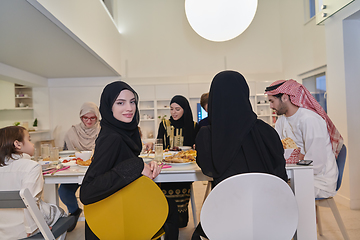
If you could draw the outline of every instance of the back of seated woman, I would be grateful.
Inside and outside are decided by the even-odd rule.
[[[0,129],[0,189],[9,191],[14,190],[21,190],[27,187],[34,198],[48,225],[53,226],[60,217],[68,215],[62,209],[55,205],[44,202],[41,199],[44,183],[41,165],[30,158],[34,153],[34,145],[30,140],[30,136],[28,132],[25,128],[18,126],[11,126]],[[18,239],[27,237],[38,232],[37,226],[27,209],[0,209],[0,239]]]
[[[273,174],[286,181],[288,180],[285,167],[284,151],[281,141],[275,129],[257,117],[253,111],[249,98],[249,88],[245,79],[240,73],[233,71],[224,71],[217,74],[214,78],[211,85],[209,95],[208,108],[209,126],[202,127],[199,132],[196,139],[197,163],[204,174],[214,179],[214,186],[229,177],[243,173],[256,172]],[[198,227],[193,236],[192,240],[199,239],[200,226]]]

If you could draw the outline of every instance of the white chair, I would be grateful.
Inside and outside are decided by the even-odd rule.
[[[58,238],[61,240],[65,239],[66,234],[69,227],[75,220],[73,216],[69,217],[63,217],[58,220],[52,228],[51,231],[45,220],[36,203],[29,190],[27,188],[19,191],[0,191],[0,208],[27,208],[38,227],[40,231],[39,233],[32,236],[24,239],[39,239],[54,240]]]
[[[201,211],[200,218],[203,230],[210,240],[221,240],[225,239],[230,240],[234,239],[257,240],[290,240],[294,235],[297,228],[298,220],[298,209],[295,197],[291,189],[285,181],[273,175],[260,173],[248,173],[236,175],[226,179],[217,185],[210,193],[205,201]]]
[[[319,213],[318,208],[319,206],[326,207],[330,207],[336,220],[338,225],[345,240],[349,240],[350,239],[347,233],[346,229],[339,212],[333,197],[329,197],[331,198],[316,198],[315,200],[316,206],[317,226],[318,226],[319,234],[321,237],[323,235],[320,217],[320,211]],[[336,160],[339,172],[338,177],[336,191],[340,188],[342,180],[343,172],[345,164],[346,158],[346,147],[344,144]]]

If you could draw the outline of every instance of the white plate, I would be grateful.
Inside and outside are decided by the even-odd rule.
[[[182,151],[186,151],[192,149],[192,147],[190,146],[179,146],[179,147]]]
[[[138,156],[144,159],[145,158],[149,158],[154,159],[155,155],[156,154],[148,154],[150,155],[146,154],[141,154]]]
[[[170,165],[174,166],[179,165],[186,165],[191,164],[196,162],[194,161],[192,162],[179,163],[175,163],[163,162],[165,165]]]
[[[59,154],[60,155],[71,155],[75,154],[75,151],[73,150],[68,150],[64,151],[60,151]]]
[[[90,166],[84,166],[76,164],[78,166],[84,168],[88,168]]]

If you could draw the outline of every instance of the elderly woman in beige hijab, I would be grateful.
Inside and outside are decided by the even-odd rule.
[[[95,141],[99,133],[100,129],[100,115],[98,107],[94,103],[90,102],[85,102],[81,107],[79,116],[81,121],[80,123],[72,126],[68,131],[65,136],[64,150],[89,151],[95,149]],[[82,211],[79,207],[75,194],[80,185],[77,184],[62,184],[58,190],[61,201],[67,206],[69,214],[75,216],[76,220],[74,224],[68,229],[68,232],[72,231],[76,226],[77,221]]]
[[[81,122],[78,124],[72,126],[68,131],[65,136],[64,142],[65,140],[64,150],[90,151],[94,149],[95,145],[95,141],[99,133],[100,129],[100,123],[99,125],[100,118],[100,114],[98,108],[94,103],[90,102],[85,102],[82,106],[80,112],[80,118]]]

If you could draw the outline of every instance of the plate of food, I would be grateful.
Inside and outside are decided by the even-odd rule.
[[[61,158],[59,159],[61,163],[65,166],[68,166],[77,165],[76,162],[76,157],[64,157],[66,158]]]
[[[80,158],[76,158],[76,164],[81,167],[89,167],[89,166],[91,163],[91,159],[89,159],[85,161],[84,160]]]
[[[195,161],[187,162],[167,162],[163,161],[164,164],[169,165],[173,165],[171,166],[176,165],[174,166],[182,165],[186,165],[195,163]]]
[[[181,151],[177,153],[170,156],[164,158],[163,162],[166,164],[173,165],[182,165],[194,163],[196,161],[195,156],[196,158],[196,150],[190,150],[186,151]]]
[[[145,159],[145,158],[148,159],[154,159],[155,155],[156,154],[151,154],[143,153],[145,154],[140,154],[139,157]]]

